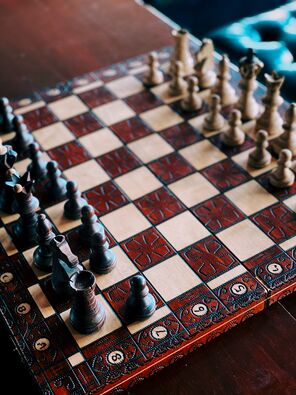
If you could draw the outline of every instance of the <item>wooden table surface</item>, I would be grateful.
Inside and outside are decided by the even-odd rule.
[[[1,69],[0,78],[1,96],[5,95],[9,97],[28,94],[32,91],[78,75],[166,45],[171,44],[170,27],[132,0],[73,0],[69,1],[55,0],[2,0],[0,6],[0,25],[1,45],[0,49]],[[129,394],[153,395],[168,394],[201,395],[272,394],[279,395],[296,395],[296,293],[274,305],[266,311],[252,318],[166,369],[132,389]],[[20,394],[24,389],[31,395],[37,393],[27,372],[22,368],[15,351],[2,330],[1,334],[2,360],[0,377],[2,385],[9,385],[9,394]],[[7,379],[13,374],[16,380]]]

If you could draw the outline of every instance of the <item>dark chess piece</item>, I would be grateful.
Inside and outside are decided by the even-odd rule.
[[[33,141],[33,137],[31,133],[29,131],[26,125],[22,116],[18,115],[13,118],[13,124],[15,133],[15,137],[13,139],[11,143],[14,148],[20,156],[21,155],[26,156],[28,152],[29,145],[34,142]]]
[[[68,243],[63,235],[58,235],[51,240],[51,246],[53,250],[52,273],[51,279],[52,287],[56,294],[63,296],[68,296],[72,295],[72,291],[70,285],[70,280],[73,275],[83,269],[79,261],[77,256],[73,254]]]
[[[0,155],[0,187],[1,185],[0,192],[0,209],[4,212],[10,214],[14,212],[13,206],[15,195],[13,188],[7,184],[13,183],[13,178],[17,179],[21,177],[19,175],[13,167],[13,166],[16,161],[17,157],[17,153],[11,149],[8,149],[4,155]]]
[[[9,101],[6,97],[2,97],[1,99],[0,97],[0,115],[1,125],[1,129],[3,133],[8,133],[12,131],[13,131],[13,120],[14,116],[12,107],[10,106]]]
[[[36,267],[41,270],[49,273],[52,269],[53,255],[52,247],[51,246],[51,242],[55,236],[55,234],[52,230],[52,225],[43,213],[38,216],[37,229],[37,240],[39,245],[34,252],[33,257],[33,262]]]
[[[92,247],[92,238],[94,234],[101,232],[105,231],[104,230],[103,226],[99,223],[93,207],[89,205],[87,205],[81,208],[81,218],[82,224],[79,230],[79,234],[80,238],[84,244],[88,247]]]
[[[42,153],[41,153],[39,144],[35,142],[34,142],[29,145],[28,150],[28,154],[31,160],[31,162],[26,170],[30,171],[33,180],[38,181],[39,181],[43,180],[46,176],[47,172],[46,167],[47,163],[46,161],[42,159]]]
[[[95,294],[96,281],[93,273],[87,270],[83,270],[76,273],[71,277],[70,284],[73,294],[73,304],[70,313],[70,321],[74,329],[80,333],[84,334],[88,334],[100,329],[103,325],[106,318],[106,314],[103,306],[99,301]]]
[[[87,205],[87,204],[86,200],[82,198],[76,182],[74,181],[68,181],[66,185],[67,191],[66,196],[67,194],[68,200],[64,206],[64,213],[65,217],[72,220],[76,220],[80,218],[81,216],[81,210],[83,206]]]
[[[131,288],[130,295],[127,300],[126,305],[126,316],[128,320],[136,321],[141,320],[148,318],[153,315],[156,309],[156,302],[154,297],[149,291],[146,280],[142,275],[137,275],[132,278],[130,282]]]
[[[102,231],[97,233],[93,234],[92,239],[92,243],[91,252],[89,260],[91,270],[98,274],[104,274],[108,273],[113,270],[116,264],[116,256],[113,251],[109,249],[109,244],[106,237],[104,228],[102,226]]]
[[[61,176],[62,173],[58,167],[58,163],[55,161],[51,161],[47,163],[47,178],[49,181],[46,186],[47,190],[47,191],[54,200],[60,200],[66,197],[67,191],[66,184],[67,186],[67,181],[63,178]]]

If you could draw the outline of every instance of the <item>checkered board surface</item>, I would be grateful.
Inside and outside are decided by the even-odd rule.
[[[180,108],[180,98],[170,98],[167,94],[168,75],[164,84],[148,90],[142,86],[146,57],[142,56],[97,72],[90,73],[37,94],[13,102],[15,112],[23,115],[34,137],[44,152],[44,158],[56,160],[67,179],[77,181],[84,196],[95,209],[118,259],[117,267],[108,275],[96,276],[98,297],[106,309],[107,319],[101,331],[86,336],[76,333],[69,323],[70,300],[59,300],[51,289],[50,276],[37,270],[31,263],[35,246],[19,245],[11,237],[11,225],[18,217],[1,215],[0,239],[2,251],[0,266],[1,310],[21,356],[44,394],[102,394],[132,385],[258,312],[296,288],[295,278],[296,186],[282,190],[273,189],[268,182],[268,174],[276,162],[275,157],[270,166],[261,170],[252,170],[247,165],[248,154],[253,145],[253,122],[243,125],[247,135],[246,141],[241,147],[227,148],[221,144],[219,134],[205,134],[201,127],[208,105],[197,113],[184,114]],[[122,310],[128,295],[130,278],[139,272],[144,275],[157,302],[157,311],[147,321],[125,324]],[[56,232],[66,234],[71,247],[87,269],[89,252],[80,245],[77,233],[80,222],[63,218],[63,202],[49,202],[40,185],[35,191],[40,200],[40,209],[53,222]],[[158,51],[163,70],[167,70],[170,48]],[[29,163],[28,158],[21,158],[15,166],[22,173]],[[237,86],[238,72],[233,70],[233,84]],[[204,90],[201,94],[206,99],[210,93]],[[225,117],[232,106],[223,109]],[[7,141],[13,136],[3,135]],[[264,92],[260,86],[259,97]]]

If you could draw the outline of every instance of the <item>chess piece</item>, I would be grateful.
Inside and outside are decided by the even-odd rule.
[[[215,84],[216,80],[216,75],[213,69],[214,67],[214,48],[212,40],[207,38],[203,40],[201,46],[195,56],[196,58],[196,62],[194,67],[196,75],[198,79],[200,88],[203,89],[211,88]]]
[[[14,212],[14,202],[15,194],[12,187],[10,187],[14,185],[13,178],[18,179],[19,175],[13,167],[13,166],[16,161],[17,157],[17,153],[12,150],[10,146],[3,146],[6,148],[2,151],[7,153],[0,155],[0,208],[3,212],[11,214]],[[10,182],[12,185],[10,186]]]
[[[267,150],[267,148],[269,144],[267,139],[268,135],[266,131],[262,130],[259,130],[256,135],[256,146],[253,151],[250,152],[248,160],[248,165],[254,168],[259,169],[263,168],[267,166],[271,163],[271,159],[272,159],[271,155]]]
[[[12,145],[18,154],[23,156],[27,155],[29,146],[33,141],[33,137],[31,133],[29,132],[27,127],[22,116],[18,115],[13,118],[13,125],[15,133],[15,136],[12,141]]]
[[[223,106],[227,106],[236,102],[237,101],[237,97],[234,89],[229,82],[231,78],[230,71],[230,63],[229,59],[227,55],[223,55],[218,65],[218,71],[216,83],[212,89],[212,93],[216,94],[220,96],[221,103]]]
[[[239,70],[241,77],[239,84],[240,91],[241,91],[239,99],[237,104],[237,108],[241,111],[242,115],[242,119],[245,121],[252,120],[257,118],[259,114],[259,106],[257,102],[254,97],[254,92],[257,88],[257,84],[256,79],[264,65],[255,55],[253,49],[249,48],[246,56],[239,60]]]
[[[184,95],[186,91],[187,87],[187,84],[183,77],[183,67],[181,62],[180,61],[176,61],[174,70],[172,74],[172,80],[170,84],[169,85],[169,94],[172,96],[177,96]]]
[[[148,56],[148,63],[149,69],[147,73],[144,77],[144,85],[151,87],[161,84],[164,80],[164,76],[163,73],[160,68],[159,65],[157,54],[156,52],[151,52]]]
[[[126,316],[128,320],[136,321],[145,319],[150,317],[155,312],[156,306],[156,302],[154,297],[149,291],[145,278],[141,275],[136,275],[130,280],[131,289],[130,294],[127,300],[126,305]]]
[[[295,179],[295,175],[291,168],[292,163],[291,161],[292,157],[292,153],[289,149],[284,149],[280,151],[279,158],[277,163],[277,167],[273,170],[269,176],[269,180],[270,184],[277,188],[285,188],[289,187],[294,184]]]
[[[296,154],[296,103],[291,103],[289,107],[285,113],[285,121],[282,127],[284,131],[281,135],[272,142],[273,149],[278,153],[283,149],[289,149],[294,157]]]
[[[50,272],[52,268],[53,254],[51,246],[51,242],[55,236],[55,234],[52,230],[52,225],[48,219],[46,218],[45,214],[41,214],[38,216],[37,229],[37,241],[39,245],[35,250],[33,256],[33,262],[36,267],[41,270],[46,272]]]
[[[66,187],[67,183],[67,181],[61,177],[61,172],[58,167],[58,165],[56,161],[49,161],[46,166],[47,170],[47,176],[48,182],[46,186],[47,192],[54,200],[60,200],[64,198],[65,198],[67,191]]]
[[[73,303],[70,312],[70,321],[74,329],[78,332],[84,334],[89,334],[100,329],[103,325],[106,318],[106,314],[103,306],[99,301],[95,294],[96,281],[93,273],[87,270],[83,270],[76,273],[71,277],[70,284],[73,294]]]
[[[64,297],[72,295],[72,290],[70,286],[70,281],[73,275],[79,271],[83,270],[83,268],[79,261],[77,256],[73,254],[68,243],[63,235],[58,235],[51,240],[51,246],[53,254],[51,283],[54,291],[58,296]]]
[[[10,106],[9,101],[6,97],[2,97],[1,99],[0,97],[0,113],[1,131],[4,133],[8,133],[12,131],[13,131],[13,120],[14,116],[12,107]]]
[[[241,112],[238,110],[233,110],[230,114],[228,122],[228,127],[224,133],[222,133],[221,138],[223,143],[228,146],[232,147],[234,146],[238,146],[243,144],[245,140],[245,134],[241,128],[242,123],[241,120]]]
[[[282,125],[283,121],[278,111],[278,107],[283,103],[283,99],[280,96],[280,89],[284,81],[284,77],[279,76],[276,72],[272,72],[272,74],[270,75],[266,73],[265,78],[267,89],[262,101],[265,107],[263,112],[257,120],[256,125],[256,130],[262,129],[266,130],[269,136],[276,136],[282,132]]]
[[[92,243],[91,252],[89,260],[91,270],[99,274],[104,274],[108,273],[113,270],[116,264],[116,257],[113,251],[109,249],[109,244],[106,237],[104,228],[102,227],[101,231],[96,233],[92,237]]]
[[[203,129],[210,132],[219,131],[223,128],[225,124],[225,120],[223,116],[221,115],[220,110],[221,112],[220,98],[219,96],[215,94],[211,96],[211,100],[209,106],[209,112],[206,116],[203,123]]]
[[[64,207],[64,214],[66,218],[73,220],[79,219],[81,216],[81,210],[83,206],[87,205],[87,204],[86,200],[81,197],[81,193],[78,189],[77,183],[74,181],[68,181],[66,185],[67,192],[66,193],[68,200],[65,204]]]
[[[198,89],[199,91],[197,77],[193,76],[192,76],[188,78],[188,96],[181,101],[181,106],[183,110],[189,112],[201,110],[203,102],[202,99],[198,94]]]
[[[191,74],[193,70],[193,59],[190,52],[189,45],[189,36],[188,32],[184,29],[180,29],[178,30],[173,30],[172,35],[175,39],[175,49],[171,59],[171,64],[170,73],[173,75],[174,71],[175,61],[181,61],[183,68],[183,72],[187,75]]]
[[[1,137],[0,139],[0,157],[6,154],[8,150],[7,146],[5,144],[4,146]]]
[[[33,180],[38,181],[42,181],[46,176],[47,172],[46,167],[47,163],[46,161],[42,159],[42,154],[40,151],[40,147],[38,143],[34,142],[29,145],[28,150],[28,154],[31,160],[31,162],[26,170],[30,171]]]
[[[88,247],[92,247],[92,238],[94,234],[98,233],[103,232],[103,226],[99,223],[93,207],[89,205],[87,205],[81,208],[81,217],[82,225],[80,226],[79,233],[80,238],[84,244]]]

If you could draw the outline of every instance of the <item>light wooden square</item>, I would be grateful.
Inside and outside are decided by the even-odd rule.
[[[73,337],[80,348],[84,347],[103,337],[112,332],[118,329],[122,326],[121,322],[118,318],[115,313],[111,308],[102,295],[97,295],[99,302],[102,303],[106,313],[106,320],[104,324],[101,329],[87,335],[78,333],[72,326],[70,322],[70,309],[62,313],[61,312],[61,317],[67,326]]]
[[[94,158],[116,149],[122,146],[122,142],[120,140],[112,131],[107,128],[102,129],[97,131],[86,135],[79,139],[80,142]]]
[[[174,151],[171,145],[166,142],[159,134],[152,134],[128,144],[128,146],[132,152],[133,152],[145,163],[152,161],[170,153]]]
[[[8,256],[10,256],[16,254],[18,251],[13,242],[10,236],[7,232],[3,226],[1,229],[0,227],[0,243],[6,252]]]
[[[180,250],[204,238],[209,235],[208,231],[188,210],[168,220],[157,226],[157,228],[172,245],[176,250]]]
[[[198,170],[202,169],[220,161],[228,157],[208,140],[203,140],[180,150],[179,153],[193,166]]]
[[[78,187],[81,192],[91,188],[108,181],[110,177],[107,174],[98,163],[94,160],[91,160],[65,170],[64,173],[68,180],[73,180],[78,183]]]
[[[250,215],[279,201],[272,195],[263,188],[257,181],[253,180],[247,182],[232,189],[225,193],[225,196],[230,200],[241,210],[247,215]]]
[[[188,176],[169,185],[169,189],[183,202],[186,206],[191,207],[216,195],[220,192],[203,176],[199,173],[195,173]]]
[[[119,98],[124,98],[131,95],[138,93],[139,93],[144,90],[144,87],[142,82],[138,79],[133,76],[129,75],[131,76],[126,76],[113,81],[108,83],[105,85],[113,94]]]
[[[140,321],[136,321],[128,325],[127,328],[131,334],[134,334],[158,321],[171,313],[171,311],[168,306],[165,305],[157,309],[153,315],[147,319]]]
[[[66,127],[63,123],[58,122],[39,129],[33,132],[33,136],[34,136],[36,140],[44,150],[48,150],[74,140],[74,136]]]
[[[267,166],[261,169],[255,169],[248,165],[248,160],[249,154],[255,149],[253,148],[250,149],[243,152],[232,157],[233,162],[234,161],[247,171],[248,173],[254,177],[256,177],[271,170],[276,167],[277,163],[275,158],[273,156],[271,163]]]
[[[180,256],[176,255],[160,263],[145,271],[145,275],[157,291],[164,299],[166,302],[176,297],[198,285],[202,282],[201,280],[189,266],[184,262]]]
[[[293,196],[283,201],[284,204],[288,207],[295,212],[296,212],[296,195]]]
[[[76,220],[72,220],[68,219],[64,216],[64,207],[65,201],[60,203],[59,203],[46,209],[46,212],[50,219],[57,228],[60,233],[62,233],[74,228],[80,225],[81,223],[80,219]]]
[[[55,314],[55,311],[44,293],[39,284],[35,284],[28,288],[28,290],[39,309],[44,318],[47,318]]]
[[[176,125],[182,122],[184,119],[175,112],[167,105],[163,105],[154,109],[141,113],[140,117],[155,131],[157,132],[162,130]]]
[[[26,260],[34,273],[38,279],[39,280],[43,279],[51,275],[49,274],[51,273],[47,273],[38,269],[34,264],[33,261],[33,254],[37,247],[33,247],[35,248],[32,248],[23,252],[23,255]]]
[[[160,182],[153,174],[149,169],[143,166],[139,168],[125,174],[115,179],[116,182],[124,192],[128,195],[131,200],[134,200],[151,192],[161,187],[162,185]]]
[[[76,116],[85,112],[88,111],[88,107],[76,96],[73,95],[56,101],[52,103],[48,104],[48,108],[61,120],[63,120]]]
[[[151,88],[151,92],[152,92],[158,97],[165,103],[167,104],[172,103],[176,101],[181,99],[187,95],[186,91],[185,94],[176,96],[172,96],[170,93],[169,88],[170,83],[171,85],[171,81],[169,81],[155,87]]]
[[[41,100],[37,102],[33,103],[31,103],[31,99],[22,99],[23,101],[28,100],[28,105],[23,106],[19,108],[14,111],[15,115],[22,115],[30,111],[32,111],[40,108],[46,105],[46,103],[45,102]]]
[[[0,211],[0,217],[3,223],[3,224],[7,224],[17,220],[20,217],[19,214],[15,213],[13,214],[9,214],[5,213],[2,211]]]
[[[293,237],[285,241],[278,245],[282,248],[282,249],[286,251],[296,246],[296,236]]]
[[[242,265],[240,264],[215,278],[208,282],[207,281],[207,286],[211,288],[211,289],[215,289],[239,276],[240,276],[247,272],[247,269]]]
[[[97,116],[108,126],[130,118],[134,116],[135,116],[135,112],[124,102],[120,100],[116,100],[100,106],[93,109],[94,114]]]
[[[103,84],[104,83],[100,80],[96,81],[94,81],[88,84],[79,86],[73,89],[73,93],[78,94],[80,94],[86,92],[90,90],[101,87]]]
[[[81,363],[85,360],[83,356],[80,352],[76,352],[78,353],[71,355],[73,356],[68,357],[68,360],[72,367],[74,367]]]
[[[149,222],[139,210],[132,204],[129,204],[112,212],[106,215],[101,217],[100,219],[104,225],[118,241],[122,241],[150,227],[151,226]]]

